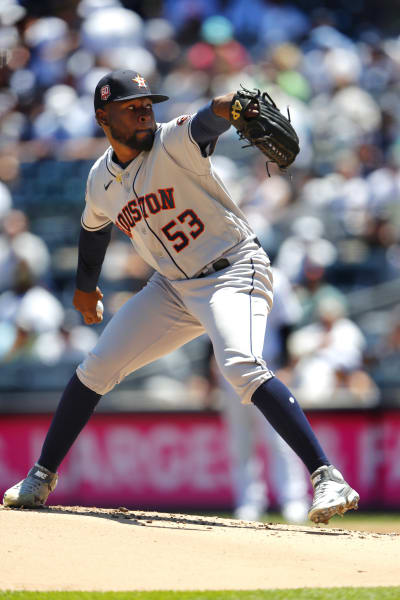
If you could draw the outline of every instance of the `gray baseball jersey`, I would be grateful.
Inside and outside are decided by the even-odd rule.
[[[92,167],[88,180],[85,211],[82,217],[82,226],[89,230],[95,230],[103,227],[112,221],[129,236],[136,250],[148,264],[171,280],[190,278],[241,241],[254,236],[245,217],[233,202],[224,186],[212,168],[210,160],[202,157],[197,144],[190,135],[190,117],[186,116],[158,126],[152,152],[143,152],[124,169],[112,161],[112,147]]]
[[[113,222],[128,236],[138,253],[156,272],[145,288],[122,307],[106,327],[97,345],[77,371],[79,377],[84,384],[101,394],[107,392],[126,375],[206,331],[212,340],[218,364],[226,378],[232,383],[244,402],[248,402],[256,388],[272,375],[261,356],[267,315],[272,302],[272,278],[267,256],[255,241],[255,237],[245,217],[235,204],[213,168],[210,158],[203,156],[190,131],[191,116],[183,116],[168,123],[158,125],[152,150],[141,153],[124,169],[112,161],[113,151],[110,147],[93,167],[88,178],[85,209],[82,216],[82,227],[94,232]],[[216,272],[211,265],[223,256],[226,267]]]

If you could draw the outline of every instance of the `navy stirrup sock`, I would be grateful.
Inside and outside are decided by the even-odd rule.
[[[315,435],[302,409],[289,390],[279,379],[273,377],[259,386],[252,396],[252,402],[263,414],[278,433],[302,460],[311,474],[321,466],[330,464]]]
[[[252,397],[253,404],[257,406],[274,428],[303,461],[311,474],[322,465],[330,464],[300,406],[286,386],[275,377],[261,384]],[[91,390],[81,383],[75,373],[66,387],[56,411],[46,437],[38,463],[51,471],[55,472],[81,431],[88,421],[101,397],[101,395]]]
[[[91,390],[81,383],[76,374],[74,374],[65,389],[55,413],[43,445],[42,452],[38,462],[42,466],[53,472],[55,472],[81,431],[88,421],[101,397],[101,395]]]

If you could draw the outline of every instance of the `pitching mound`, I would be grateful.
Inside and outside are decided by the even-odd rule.
[[[400,536],[394,533],[381,534],[315,527],[276,525],[207,517],[112,509],[53,506],[38,510],[0,509],[0,589],[19,590],[151,590],[253,589],[350,586],[384,586],[399,585]]]

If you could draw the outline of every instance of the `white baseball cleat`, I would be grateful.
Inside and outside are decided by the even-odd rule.
[[[311,476],[311,480],[314,490],[314,498],[308,514],[309,519],[315,523],[322,523],[327,524],[330,518],[336,514],[343,515],[348,509],[358,509],[359,494],[347,484],[342,475],[333,465],[319,467]]]
[[[50,493],[55,489],[58,478],[58,474],[52,472],[36,463],[34,467],[29,472],[26,478],[7,490],[4,495],[3,500],[4,507],[36,508],[44,505]]]

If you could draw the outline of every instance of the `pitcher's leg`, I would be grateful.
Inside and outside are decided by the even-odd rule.
[[[244,403],[253,402],[261,411],[273,427],[304,462],[311,474],[321,466],[329,463],[300,406],[286,387],[269,370],[263,356],[263,351],[267,318],[270,307],[270,294],[272,287],[272,275],[267,262],[263,258],[263,254],[259,253],[248,260],[247,265],[235,264],[230,267],[225,278],[221,277],[221,286],[212,286],[208,303],[200,302],[194,297],[189,297],[187,302],[191,311],[203,324],[212,341],[217,363],[224,377],[228,380]]]
[[[79,379],[75,373],[65,389],[52,421],[44,443],[38,464],[54,474],[80,432],[88,421],[103,393],[112,388],[115,383],[130,372],[146,364],[201,334],[203,330],[199,323],[189,315],[179,300],[162,281],[156,283],[153,278],[145,288],[125,304],[111,320],[101,336],[95,348],[78,369]],[[14,495],[13,487],[8,495],[8,505],[28,505],[32,494],[24,497],[19,488]],[[33,480],[37,475],[32,471],[28,488],[31,483],[40,486],[40,474],[38,481]],[[44,494],[39,494],[42,500]]]
[[[199,322],[189,314],[179,297],[164,278],[156,275],[149,282],[147,286],[125,303],[114,316],[104,330],[95,347],[77,369],[77,375],[83,384],[102,395],[108,392],[127,375],[163,356],[205,332]]]
[[[267,265],[260,255],[250,257],[246,264],[234,264],[221,275],[214,278],[203,291],[204,297],[208,294],[208,303],[199,301],[192,295],[185,296],[185,301],[191,311],[203,324],[212,341],[217,362],[224,376],[232,385],[244,403],[252,402],[257,406],[273,427],[302,460],[310,472],[314,491],[314,498],[308,517],[315,522],[327,522],[332,515],[357,507],[359,496],[346,482],[338,470],[330,464],[305,415],[291,392],[269,370],[262,357],[265,328],[269,308],[268,295],[271,289]]]
[[[208,286],[205,278],[204,290],[196,288],[195,293],[185,293],[184,300],[190,311],[202,324],[211,339],[217,364],[222,374],[232,386],[243,403],[250,403],[252,394],[260,384],[273,376],[262,355],[267,317],[272,301],[272,275],[266,262],[255,259],[249,264],[232,265],[226,275],[214,278]]]
[[[75,372],[65,388],[51,423],[44,442],[38,464],[55,473],[59,466],[81,431],[89,420],[97,405],[102,396],[91,390],[82,384]]]
[[[300,457],[312,474],[319,466],[329,463],[300,406],[289,391],[269,370],[262,356],[265,330],[267,318],[268,304],[264,294],[255,288],[252,294],[244,292],[231,294],[229,298],[224,298],[222,293],[214,295],[207,329],[212,340],[217,362],[227,380],[233,385],[244,402],[253,402],[261,411],[274,428]],[[225,317],[227,302],[235,317],[229,321]]]
[[[329,465],[330,463],[318,441],[302,409],[288,388],[278,378],[274,377],[259,386],[252,396],[252,401],[264,415],[273,427],[303,461],[311,474],[322,465]]]

